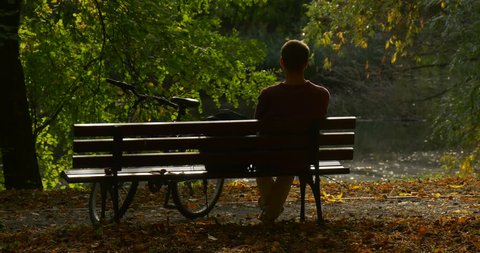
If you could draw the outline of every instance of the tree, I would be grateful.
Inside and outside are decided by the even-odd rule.
[[[363,0],[333,0],[331,1],[312,1],[308,10],[309,22],[305,28],[308,39],[319,46],[329,48],[339,54],[343,53],[346,47],[353,46],[364,49],[375,47],[383,51],[383,57],[377,58],[384,63],[388,62],[401,68],[401,71],[409,71],[415,78],[428,76],[427,84],[431,84],[430,94],[415,98],[418,101],[435,101],[438,109],[435,118],[436,137],[453,148],[465,150],[449,160],[458,161],[455,166],[468,171],[479,165],[480,149],[480,107],[478,101],[480,97],[480,35],[480,2],[475,0],[425,0],[405,1],[389,0],[385,1]],[[369,62],[365,62],[365,69],[369,68]]]
[[[0,5],[0,49],[1,61],[0,72],[1,84],[0,100],[1,106],[0,117],[3,118],[0,131],[0,146],[2,154],[4,179],[6,189],[17,189],[34,188],[41,189],[42,185],[36,155],[31,120],[29,115],[23,69],[20,61],[18,31],[19,27],[21,4],[22,1],[18,0],[10,1],[3,1]]]
[[[264,46],[258,41],[250,39],[241,39],[237,32],[221,32],[221,21],[218,15],[238,1],[226,0],[211,2],[201,0],[191,1],[135,1],[131,0],[109,1],[69,1],[47,0],[43,1],[26,1],[23,9],[19,34],[21,39],[20,56],[24,69],[28,101],[43,182],[46,188],[55,187],[61,171],[70,166],[70,129],[72,124],[78,122],[106,122],[125,121],[130,97],[121,95],[122,91],[108,85],[104,79],[109,77],[133,83],[143,92],[167,97],[184,96],[199,98],[211,98],[218,104],[224,100],[235,106],[241,101],[255,101],[259,89],[273,82],[273,75],[268,71],[259,71],[255,68],[262,61],[265,54]],[[170,120],[171,115],[156,107],[145,108],[142,120]],[[257,1],[245,0],[245,7]]]
[[[252,5],[248,6],[241,2],[233,3],[234,7],[220,13],[222,20],[222,29],[227,31],[238,30],[242,37],[254,38],[262,41],[267,45],[265,62],[261,65],[264,69],[279,68],[279,64],[278,53],[282,44],[288,39],[302,39],[302,28],[305,24],[307,20],[305,15],[306,5],[311,0],[261,0]]]

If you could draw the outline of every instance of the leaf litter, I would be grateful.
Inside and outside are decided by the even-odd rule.
[[[323,213],[326,223],[318,227],[315,221],[314,200],[307,189],[307,219],[303,222],[298,220],[299,208],[299,194],[298,181],[293,187],[280,220],[271,226],[263,225],[256,219],[258,194],[252,181],[236,180],[227,183],[218,204],[208,217],[195,220],[184,219],[176,210],[162,208],[162,194],[151,194],[145,189],[140,189],[131,208],[121,223],[95,227],[88,223],[88,191],[82,190],[36,191],[0,191],[0,252],[380,252],[480,252],[480,181],[474,177],[443,177],[400,181],[342,183],[322,182]]]

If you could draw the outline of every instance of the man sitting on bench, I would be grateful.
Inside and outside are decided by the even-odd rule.
[[[280,65],[284,73],[285,81],[275,85],[265,88],[259,96],[255,114],[255,119],[278,120],[310,120],[321,119],[326,116],[330,94],[326,88],[317,85],[305,79],[304,72],[307,67],[310,54],[309,47],[301,41],[295,40],[290,40],[285,43],[281,49]],[[259,205],[261,209],[260,220],[265,223],[273,223],[283,211],[283,206],[287,198],[294,176],[275,177],[267,177],[257,178],[257,184],[260,194]],[[279,169],[293,168],[296,170],[306,170],[305,165],[293,164],[286,164]]]

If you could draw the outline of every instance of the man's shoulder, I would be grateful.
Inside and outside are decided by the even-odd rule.
[[[307,82],[306,82],[309,86],[314,88],[317,89],[321,90],[328,91],[328,89],[322,85],[311,82],[313,81],[307,80]]]
[[[294,90],[303,90],[303,92],[306,92],[311,93],[309,92],[316,93],[316,94],[321,93],[329,96],[329,92],[328,89],[321,85],[316,84],[308,80],[304,85],[298,86],[285,85],[284,83],[277,83],[273,85],[271,85],[267,87],[262,90],[262,94],[283,93],[288,93]]]
[[[307,82],[308,86],[309,84],[310,89],[317,91],[319,93],[321,93],[329,96],[330,94],[327,88],[321,85],[313,83],[314,82],[308,81]]]
[[[264,96],[277,93],[280,92],[281,92],[281,83],[277,83],[266,87],[262,89],[261,94],[262,95]]]
[[[280,88],[282,83],[280,82],[278,83],[276,83],[272,85],[268,86],[263,89],[263,91],[268,91],[278,89]]]

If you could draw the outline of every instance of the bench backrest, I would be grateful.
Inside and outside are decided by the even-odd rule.
[[[117,171],[127,167],[156,167],[182,165],[195,165],[206,164],[225,167],[249,164],[262,165],[273,167],[292,162],[310,164],[315,164],[322,160],[353,160],[353,153],[355,117],[330,117],[320,121],[266,121],[252,120],[218,121],[165,122],[147,123],[132,123],[78,124],[74,125],[74,147],[73,168],[110,168]]]

